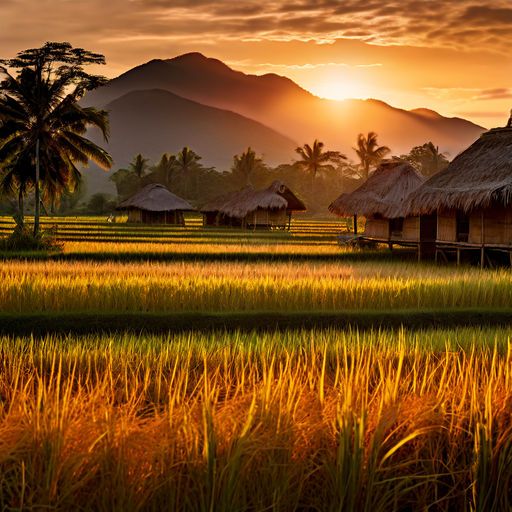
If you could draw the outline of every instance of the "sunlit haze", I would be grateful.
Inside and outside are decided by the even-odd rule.
[[[504,124],[512,101],[512,60],[509,50],[512,6],[508,0],[491,0],[482,5],[470,0],[343,1],[326,0],[311,2],[299,0],[259,2],[248,0],[236,2],[217,0],[172,1],[158,0],[94,0],[70,2],[66,0],[3,0],[0,4],[0,45],[2,57],[8,57],[25,48],[38,45],[48,40],[68,40],[74,44],[104,53],[108,60],[107,76],[115,76],[132,67],[154,58],[169,58],[191,51],[198,51],[226,62],[235,69],[254,74],[277,73],[288,77],[318,96],[336,99],[373,97],[401,108],[430,108],[448,116],[460,116],[487,127]]]

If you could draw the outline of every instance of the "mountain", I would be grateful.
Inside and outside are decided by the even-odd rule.
[[[111,136],[106,147],[112,155],[115,161],[114,169],[126,166],[138,152],[156,162],[164,152],[176,153],[186,145],[203,157],[202,163],[207,166],[215,166],[219,169],[228,170],[232,164],[233,156],[242,152],[249,146],[264,157],[266,162],[276,165],[290,160],[297,145],[294,141],[261,124],[236,113],[204,105],[181,97],[165,90],[149,89],[129,92],[106,104],[105,108],[110,112],[110,128]],[[109,174],[93,167],[85,172],[88,194],[100,191],[114,193],[115,187],[109,180]],[[98,133],[93,132],[90,138],[103,145],[102,140]]]
[[[325,142],[329,148],[345,151],[351,158],[355,156],[351,149],[359,132],[377,131],[380,142],[392,148],[394,154],[406,153],[414,146],[431,141],[452,158],[476,139],[485,129],[464,119],[444,117],[429,109],[402,110],[375,99],[334,101],[319,98],[303,89],[288,78],[273,74],[257,76],[235,71],[217,59],[208,58],[198,53],[190,53],[166,60],[154,60],[130,70],[103,87],[90,93],[86,99],[88,104],[106,105],[116,98],[135,90],[161,89],[202,104],[235,112],[266,125],[300,143],[311,142],[316,138]]]

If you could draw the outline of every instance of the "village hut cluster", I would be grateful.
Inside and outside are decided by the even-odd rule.
[[[276,181],[269,187],[262,190],[256,190],[250,187],[216,198],[202,208],[203,226],[227,226],[251,229],[265,228],[270,229],[285,229],[290,227],[292,213],[306,210],[305,204],[285,185],[281,181]],[[128,222],[132,223],[184,225],[184,212],[198,211],[185,200],[170,192],[165,186],[158,184],[152,184],[145,187],[133,196],[119,204],[117,211],[126,211],[128,215]]]
[[[332,212],[342,216],[353,215],[365,215],[366,221],[365,238],[390,245],[396,244],[417,247],[419,259],[440,257],[447,261],[453,255],[459,264],[462,256],[476,254],[482,266],[493,263],[500,253],[507,255],[512,265],[512,122],[506,128],[496,128],[482,134],[479,139],[454,159],[446,169],[425,181],[407,164],[398,160],[383,162],[368,181],[351,194],[343,194],[328,207]]]
[[[505,254],[512,265],[512,114],[507,127],[489,130],[451,162],[446,169],[426,180],[408,163],[398,159],[384,160],[366,182],[350,194],[342,194],[328,207],[331,212],[343,217],[354,216],[355,237],[385,244],[392,249],[395,244],[417,248],[418,259],[455,257],[458,264],[465,255],[478,255],[482,267],[486,262],[491,264],[498,253]],[[250,187],[218,197],[202,207],[203,226],[223,226],[250,229],[289,229],[293,212],[306,210],[304,203],[282,182],[277,181],[261,191]],[[184,213],[197,210],[185,200],[175,195],[162,185],[152,183],[118,206],[118,210],[127,211],[129,222],[184,225]],[[357,235],[357,216],[364,216],[366,225],[363,235]]]
[[[253,229],[261,228],[280,229],[290,228],[292,212],[307,210],[305,204],[285,185],[279,181],[274,181],[270,187],[262,190],[256,190],[251,187],[246,187],[240,191],[225,195],[215,199],[202,208],[204,226],[230,226]]]

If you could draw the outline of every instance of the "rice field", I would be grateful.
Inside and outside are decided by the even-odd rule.
[[[483,271],[468,267],[460,269],[412,263],[389,262],[385,263],[361,262],[351,264],[303,262],[276,263],[186,262],[161,263],[157,262],[131,263],[108,262],[32,261],[6,261],[0,268],[0,312],[22,313],[43,311],[50,312],[143,312],[321,311],[413,309],[474,308],[508,308],[512,302],[512,274],[507,270]]]
[[[291,331],[284,334],[192,334],[169,337],[112,336],[79,338],[50,336],[43,339],[1,338],[0,408],[0,507],[4,510],[223,510],[364,510],[373,512],[395,510],[509,510],[511,506],[512,450],[511,421],[512,347],[508,330],[463,330],[456,331],[394,332]]]
[[[28,315],[47,314],[53,322],[73,312],[76,325],[67,333],[25,336],[0,335],[0,510],[52,510],[137,511],[156,510],[215,511],[392,511],[437,510],[497,511],[512,510],[512,328],[482,327],[403,329],[314,328],[272,330],[194,329],[194,319],[204,314],[258,314],[262,321],[274,314],[366,312],[383,317],[392,310],[408,315],[423,311],[509,311],[512,300],[512,274],[509,269],[485,270],[468,266],[418,265],[411,255],[341,248],[335,237],[346,229],[344,221],[295,220],[291,232],[202,229],[198,217],[191,217],[184,228],[110,225],[102,218],[44,218],[45,226],[57,225],[57,235],[64,245],[63,254],[0,254],[0,322],[9,316],[22,324]],[[130,314],[151,323],[152,313],[171,317],[183,313],[190,323],[186,332],[152,335],[113,324],[113,331],[78,335],[78,327],[92,318]],[[0,235],[13,228],[11,220],[0,217]]]

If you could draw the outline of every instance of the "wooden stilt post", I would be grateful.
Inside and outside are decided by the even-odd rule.
[[[461,258],[461,254],[460,247],[457,247],[457,266],[460,266]]]
[[[480,264],[481,268],[484,268],[485,260],[485,251],[484,247],[485,247],[484,226],[484,212],[482,208],[481,215],[481,247]]]
[[[354,224],[354,234],[356,235],[358,234],[357,221],[357,214],[354,214],[353,220]]]

